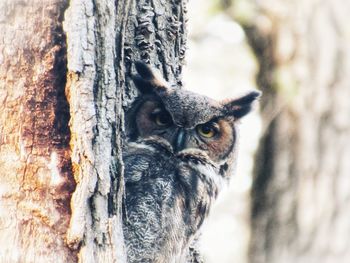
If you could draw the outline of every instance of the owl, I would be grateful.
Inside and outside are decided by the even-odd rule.
[[[185,263],[191,241],[198,235],[200,228],[208,214],[221,189],[228,181],[233,172],[237,147],[237,121],[251,111],[253,102],[260,96],[260,92],[253,91],[239,98],[225,101],[217,101],[196,93],[174,87],[167,83],[156,70],[140,62],[135,62],[137,74],[132,78],[140,94],[126,115],[126,128],[127,140],[123,148],[123,159],[125,166],[125,194],[123,218],[123,229],[126,245],[128,262]]]

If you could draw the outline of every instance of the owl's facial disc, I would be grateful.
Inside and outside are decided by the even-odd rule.
[[[220,128],[218,124],[214,122],[206,122],[208,123],[197,125],[196,128],[197,134],[201,137],[205,139],[209,139],[214,137],[219,134],[220,130]]]
[[[206,123],[197,125],[195,129],[195,135],[192,141],[188,143],[188,147],[193,147],[198,148],[206,152],[211,159],[216,162],[224,161],[229,158],[235,144],[236,136],[236,132],[233,118],[216,118]]]
[[[165,128],[170,126],[171,124],[172,126],[172,119],[169,113],[165,110],[163,108],[157,107],[151,113],[151,117],[155,123],[155,124],[159,126],[159,128]]]
[[[190,129],[180,128],[175,137],[173,141],[174,150],[179,151],[183,150],[187,148],[198,148],[198,142],[201,141],[206,144],[214,141],[220,137],[220,126],[215,121],[211,121],[206,123],[197,125],[195,128]]]
[[[260,97],[261,93],[257,91],[252,91],[245,95],[234,99],[222,101],[217,101],[196,93],[169,85],[156,70],[149,66],[140,62],[136,62],[135,66],[138,74],[133,76],[134,82],[141,94],[136,104],[135,111],[132,111],[132,116],[135,116],[135,125],[129,125],[132,135],[136,138],[159,137],[165,139],[173,146],[175,153],[189,148],[202,150],[214,161],[218,163],[222,163],[232,158],[235,146],[236,134],[235,122],[243,117],[250,112],[255,101]]]
[[[161,102],[153,97],[154,98],[150,98],[141,104],[137,112],[136,117],[136,126],[139,136],[144,138],[150,136],[163,136],[163,137],[169,133],[173,130],[173,121],[171,115],[166,111]]]

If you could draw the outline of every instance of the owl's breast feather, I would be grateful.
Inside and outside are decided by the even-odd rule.
[[[125,164],[126,194],[123,227],[128,251],[128,261],[134,263],[149,259],[153,262],[166,262],[177,257],[184,258],[190,244],[196,236],[200,227],[205,219],[224,182],[223,178],[218,174],[219,170],[217,166],[208,156],[205,152],[199,149],[185,149],[175,154],[168,142],[161,138],[153,137],[126,144],[123,154]]]

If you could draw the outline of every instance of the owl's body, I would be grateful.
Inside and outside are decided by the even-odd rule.
[[[124,155],[125,164],[126,192],[126,208],[125,237],[129,251],[128,255],[130,262],[184,262],[188,247],[208,212],[211,203],[218,193],[220,185],[216,177],[217,170],[204,155],[200,160],[194,155],[198,153],[185,150],[175,154],[169,144],[162,138],[153,137],[148,139],[128,144],[128,153]]]
[[[126,143],[123,152],[123,158],[125,165],[125,212],[123,216],[123,226],[127,250],[128,262],[134,263],[138,262],[177,263],[185,262],[189,246],[209,212],[211,207],[222,187],[228,180],[233,170],[235,156],[236,134],[235,121],[250,111],[252,102],[259,96],[259,92],[253,92],[241,98],[223,103],[217,102],[206,97],[183,90],[172,88],[150,68],[139,62],[136,66],[139,75],[133,79],[141,94],[127,114],[127,133],[130,138]]]

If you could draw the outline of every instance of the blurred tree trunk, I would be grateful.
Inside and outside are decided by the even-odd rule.
[[[260,68],[257,78],[258,86],[263,90],[262,111],[264,130],[256,160],[255,176],[252,193],[252,235],[250,251],[251,262],[350,262],[350,254],[350,105],[349,101],[350,95],[350,3],[346,1],[300,1],[288,1],[273,0],[253,2],[243,8],[236,0],[236,15],[246,31],[248,41],[256,55]]]
[[[121,158],[121,148],[123,132],[123,109],[129,106],[136,92],[128,76],[132,70],[132,61],[141,59],[160,67],[167,79],[181,84],[181,73],[186,44],[186,2],[181,0],[165,2],[158,0],[130,1],[54,0],[44,1],[38,0],[20,1],[6,0],[0,2],[0,209],[0,262],[125,262],[125,257],[121,221],[121,205],[123,190],[123,164]]]

